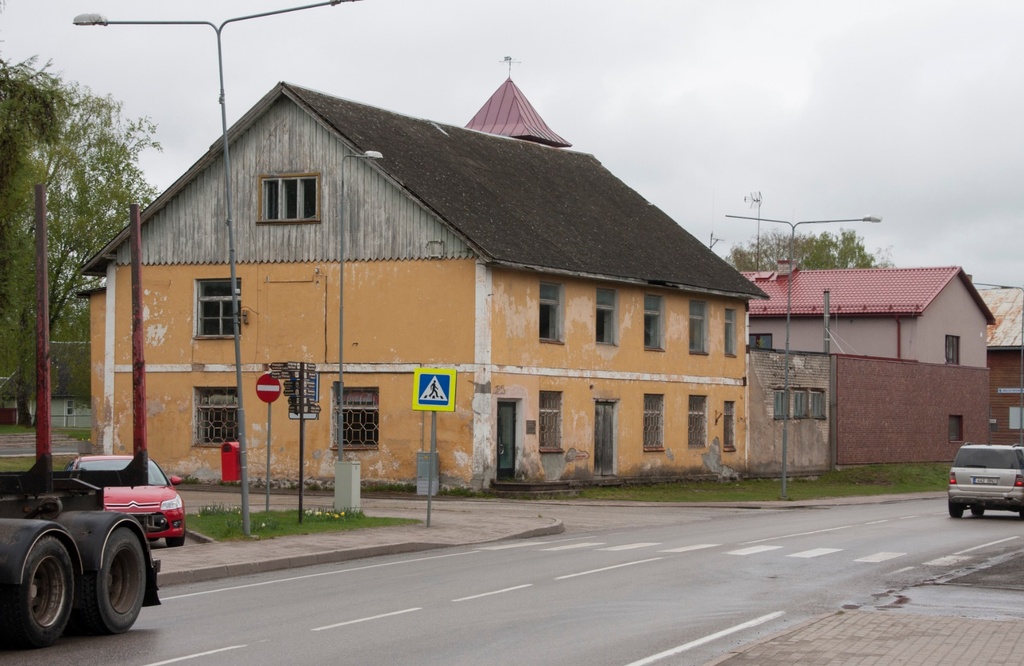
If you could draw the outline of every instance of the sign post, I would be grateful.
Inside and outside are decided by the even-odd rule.
[[[431,411],[431,441],[430,460],[428,466],[427,499],[427,513],[426,526],[430,528],[431,502],[434,491],[433,473],[437,456],[436,435],[437,411],[455,412],[456,369],[421,368],[414,370],[413,395],[413,410]]]
[[[304,432],[305,420],[319,420],[320,406],[317,402],[319,398],[319,377],[316,372],[316,364],[309,362],[276,362],[270,364],[272,377],[285,380],[283,393],[288,399],[289,419],[299,419],[299,482],[298,523],[303,523],[304,475]]]
[[[271,417],[272,413],[271,409],[272,403],[281,396],[281,385],[279,380],[271,374],[265,374],[258,378],[256,385],[257,395],[262,401],[267,402],[267,430],[266,473],[265,479],[266,485],[266,502],[265,511],[270,512],[270,481],[271,459]]]

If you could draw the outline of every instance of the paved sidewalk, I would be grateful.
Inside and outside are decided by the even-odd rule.
[[[950,616],[919,615],[877,610],[856,610],[839,612],[811,620],[795,628],[732,652],[707,665],[742,666],[746,665],[769,666],[888,666],[896,664],[910,666],[1020,665],[1024,659],[1024,638],[1019,621],[982,620]]]

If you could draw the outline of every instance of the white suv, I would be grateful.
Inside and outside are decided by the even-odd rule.
[[[1018,512],[1024,519],[1024,448],[1017,446],[965,444],[958,451],[950,471],[948,490],[948,508],[950,517],[961,518],[966,507],[975,516],[982,516],[986,509],[992,509]]]

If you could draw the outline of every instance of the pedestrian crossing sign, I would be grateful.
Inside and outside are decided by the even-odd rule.
[[[456,371],[452,369],[421,368],[414,370],[413,403],[413,409],[423,411],[455,411],[455,401]]]

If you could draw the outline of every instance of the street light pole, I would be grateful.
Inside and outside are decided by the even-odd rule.
[[[781,499],[787,499],[788,423],[790,419],[789,362],[790,350],[790,335],[794,240],[797,226],[808,224],[821,224],[858,222],[881,223],[881,217],[872,216],[850,219],[810,220],[795,222],[765,218],[758,216],[758,218],[730,215],[726,215],[727,218],[753,220],[760,222],[769,222],[789,225],[791,230],[788,253],[789,271],[787,278],[787,293],[784,364],[784,407],[782,441],[781,492]]]
[[[231,190],[231,177],[225,93],[222,42],[222,31],[229,24],[259,18],[289,13],[324,6],[332,6],[345,2],[353,2],[358,0],[327,0],[323,2],[226,19],[218,25],[208,21],[112,21],[100,14],[93,13],[77,15],[72,23],[78,26],[137,25],[207,25],[215,31],[217,44],[218,72],[220,89],[219,99],[222,129],[222,146],[224,161],[226,219],[225,223],[228,231],[230,276],[236,383],[236,417],[239,443],[242,516],[242,528],[245,536],[250,536],[250,526],[246,434],[240,342],[240,311],[235,236]]]
[[[1016,286],[1010,286],[977,282],[973,282],[974,285],[1003,289],[1015,289],[1020,291],[1022,296],[1021,319],[1020,360],[1019,369],[1020,373],[1018,390],[1019,400],[1018,427],[1019,435],[1019,445],[1024,447],[1024,287]]]
[[[338,462],[342,461],[344,446],[343,396],[344,383],[343,378],[344,321],[344,293],[345,245],[345,220],[346,198],[345,174],[344,167],[346,160],[353,159],[379,160],[384,156],[378,151],[368,150],[362,154],[347,154],[343,157],[340,172],[340,182],[339,243],[339,366],[338,374],[339,378],[338,390],[336,397],[336,415],[338,446]]]

